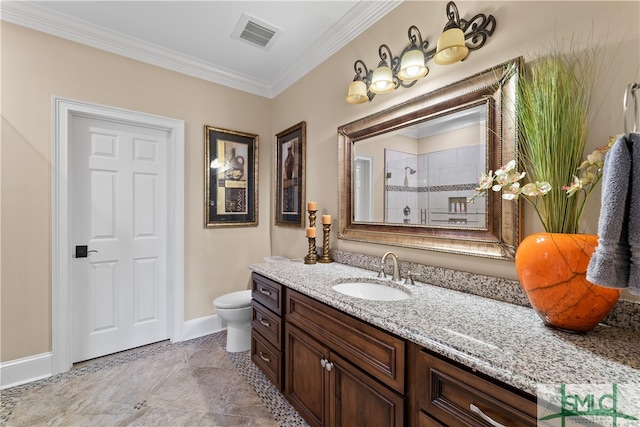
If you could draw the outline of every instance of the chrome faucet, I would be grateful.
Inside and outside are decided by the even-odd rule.
[[[395,281],[400,281],[401,279],[399,266],[397,257],[394,253],[390,252],[386,252],[382,257],[382,268],[384,268],[384,266],[387,256],[391,256],[393,263],[393,274],[392,279]]]

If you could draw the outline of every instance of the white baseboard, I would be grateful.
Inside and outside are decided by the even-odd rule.
[[[50,352],[14,360],[0,364],[0,389],[3,389],[20,385],[45,378],[50,377],[52,372],[52,354]]]
[[[221,320],[217,315],[211,315],[205,317],[184,321],[182,325],[181,336],[181,341],[185,341],[203,336],[222,331],[222,330],[226,329],[226,323]]]
[[[0,389],[8,388],[50,377],[52,374],[52,353],[50,352],[1,363],[0,364]],[[184,341],[200,337],[221,331],[226,329],[226,324],[216,315],[212,315],[205,317],[184,321],[181,330],[181,340]]]

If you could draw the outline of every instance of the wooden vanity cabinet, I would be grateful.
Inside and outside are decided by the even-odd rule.
[[[414,419],[413,425],[419,427],[446,426],[467,426],[471,427],[486,426],[537,426],[537,411],[535,397],[475,374],[470,369],[454,363],[411,343],[409,350],[409,363],[416,374],[409,390],[414,402],[410,418]]]
[[[284,394],[311,426],[403,426],[405,418],[404,375],[405,341],[312,299],[289,289],[286,295],[285,350],[285,381]]]
[[[251,359],[274,385],[281,391],[283,386],[283,336],[284,328],[282,316],[283,312],[284,288],[278,283],[253,272],[252,279]]]
[[[369,426],[455,427],[536,426],[536,402],[535,397],[475,372],[471,369],[396,336],[264,277],[252,273],[252,336],[251,359],[283,394],[311,426]]]

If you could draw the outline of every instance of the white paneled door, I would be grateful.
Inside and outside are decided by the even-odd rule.
[[[73,115],[71,122],[69,150],[70,158],[70,204],[71,242],[75,251],[71,262],[72,324],[72,352],[73,362],[84,360],[163,340],[168,338],[167,282],[167,148],[169,136],[167,131],[96,118]],[[87,256],[83,256],[82,246],[86,246]]]

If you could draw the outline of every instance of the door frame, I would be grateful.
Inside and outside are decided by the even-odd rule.
[[[168,306],[167,311],[167,329],[172,342],[182,341],[182,334],[184,291],[184,134],[185,130],[184,121],[145,113],[53,96],[52,101],[53,122],[52,127],[52,236],[51,270],[52,326],[52,375],[67,371],[72,367],[72,321],[71,266],[73,250],[70,235],[71,229],[69,211],[70,192],[69,179],[69,138],[72,115],[81,115],[139,126],[145,126],[167,131],[169,135],[169,145],[167,151],[168,192],[167,277]]]
[[[360,162],[368,164],[367,185],[370,191],[373,187],[373,166],[374,158],[372,155],[360,154],[356,154],[354,158],[354,163]],[[366,205],[367,214],[365,219],[361,218],[358,220],[368,222],[372,221],[373,216],[374,212],[373,211],[373,192],[369,191],[369,196],[367,201],[366,199]],[[363,200],[360,198],[357,202],[359,203]],[[386,184],[386,178],[385,181]]]

